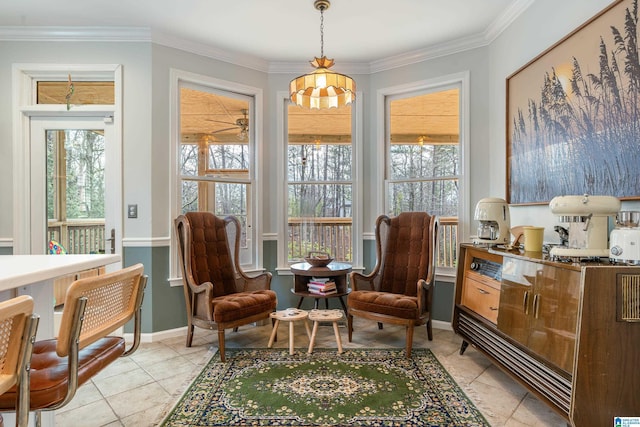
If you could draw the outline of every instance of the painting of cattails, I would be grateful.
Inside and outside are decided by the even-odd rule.
[[[623,0],[616,2],[568,36],[507,78],[507,201],[512,204],[543,204],[560,195],[610,195],[623,199],[640,199],[640,53],[638,43],[638,0]],[[544,32],[544,23],[540,22],[540,30]]]

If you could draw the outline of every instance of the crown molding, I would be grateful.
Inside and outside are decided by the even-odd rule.
[[[0,41],[73,41],[96,42],[104,41],[111,42],[151,42],[151,33],[148,28],[136,27],[83,27],[79,26],[75,27],[47,26],[0,26]]]
[[[248,55],[241,54],[221,49],[211,45],[183,39],[158,32],[153,32],[152,37],[153,43],[195,54],[217,60],[252,69],[263,72],[269,72],[269,62],[263,59]]]
[[[515,19],[523,13],[535,0],[516,0],[509,5],[502,14],[497,17],[489,26],[485,32],[485,37],[489,43],[496,39],[501,33],[513,23]]]
[[[310,65],[306,62],[296,62],[270,61],[252,56],[224,50],[211,45],[179,38],[158,32],[152,32],[149,28],[135,27],[66,27],[44,26],[40,27],[28,26],[0,26],[0,41],[81,41],[104,42],[150,42],[266,73],[302,74],[311,71]],[[497,37],[525,10],[536,0],[514,0],[504,12],[493,21],[483,33],[457,39],[420,49],[365,63],[337,62],[340,72],[352,74],[369,74],[393,69],[469,50],[488,45]]]

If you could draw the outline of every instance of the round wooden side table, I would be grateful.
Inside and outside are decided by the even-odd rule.
[[[339,298],[340,302],[345,313],[347,312],[346,305],[342,297],[349,294],[351,289],[347,287],[347,276],[352,270],[351,264],[336,262],[332,262],[325,267],[313,267],[310,263],[303,262],[291,265],[290,269],[294,276],[294,286],[291,291],[300,298],[297,308],[301,307],[304,298],[314,298],[314,309],[318,309],[319,299],[325,299],[325,308],[328,308],[328,298]],[[337,292],[332,294],[325,295],[309,292],[308,287],[308,283],[313,277],[324,278],[330,278],[335,281]]]

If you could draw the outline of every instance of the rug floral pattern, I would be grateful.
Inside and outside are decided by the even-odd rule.
[[[286,349],[227,349],[227,363],[220,363],[217,355],[213,357],[162,423],[163,426],[405,426],[489,426],[486,421],[434,356],[428,349],[413,349],[411,359],[407,359],[402,350],[388,349],[350,350],[338,355],[334,349],[317,349],[310,355],[299,351],[290,356]]]

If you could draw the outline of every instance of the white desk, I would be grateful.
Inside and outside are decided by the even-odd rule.
[[[56,278],[84,270],[101,267],[106,265],[120,262],[120,255],[0,255],[0,299],[7,299],[13,296],[26,294],[32,296],[34,300],[34,312],[40,316],[40,320],[37,335],[37,340],[52,338],[54,334],[54,303],[53,282]],[[43,426],[53,426],[55,422],[54,411],[43,411],[42,416]],[[15,423],[14,413],[4,413],[5,425],[11,425]],[[30,416],[30,425],[34,425],[33,417]]]

